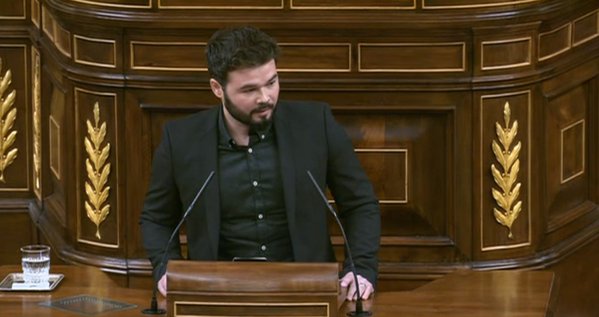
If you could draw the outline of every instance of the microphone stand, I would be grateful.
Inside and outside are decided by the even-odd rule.
[[[351,317],[362,317],[371,316],[372,312],[363,309],[363,305],[361,295],[359,288],[359,284],[358,279],[349,244],[343,227],[339,218],[338,217],[336,212],[328,202],[323,192],[320,188],[309,170],[306,171],[306,172],[323,200],[328,209],[331,213],[336,221],[340,229],[343,238],[348,260],[350,267],[351,271],[353,275],[357,294],[355,306],[355,311],[352,311],[346,314]]]
[[[214,171],[211,171],[203,184],[186,210],[183,216],[173,231],[163,250],[162,257],[157,268],[156,267],[157,272],[160,272],[165,263],[168,253],[168,249],[172,241],[190,212],[194,206],[196,202],[203,192],[205,188],[214,175]],[[162,315],[166,313],[166,310],[158,308],[157,301],[157,291],[158,285],[155,283],[152,294],[151,304],[150,308],[143,309],[141,313],[148,315]]]

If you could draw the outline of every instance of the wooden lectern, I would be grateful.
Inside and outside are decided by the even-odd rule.
[[[168,316],[292,316],[313,316],[336,317],[338,312],[337,298],[339,289],[338,263],[292,263],[270,262],[213,262],[170,260],[167,267],[167,312]]]

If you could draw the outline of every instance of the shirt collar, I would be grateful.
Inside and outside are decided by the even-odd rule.
[[[230,135],[227,127],[225,123],[224,111],[222,105],[218,115],[218,123],[219,145],[222,146],[226,146],[231,148],[236,146],[235,142]],[[268,125],[259,130],[256,130],[252,127],[250,130],[250,138],[253,139],[252,136],[257,137],[258,142],[272,136],[274,131],[274,126],[271,121]],[[274,112],[273,117],[274,119]]]

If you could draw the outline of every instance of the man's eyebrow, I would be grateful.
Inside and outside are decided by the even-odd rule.
[[[256,87],[259,85],[253,84],[248,84],[243,86],[242,86],[238,89],[241,90],[251,89]],[[267,83],[271,83],[272,82],[276,79],[278,78],[278,73],[275,73],[267,82]]]

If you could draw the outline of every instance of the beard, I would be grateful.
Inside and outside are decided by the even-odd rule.
[[[234,119],[244,124],[257,131],[261,131],[272,123],[272,119],[275,111],[271,112],[270,117],[257,117],[255,120],[252,115],[260,112],[267,109],[274,110],[275,106],[273,103],[259,103],[257,107],[253,109],[248,113],[244,113],[238,106],[229,99],[227,94],[225,91],[224,96],[224,100],[223,102],[224,106]]]

